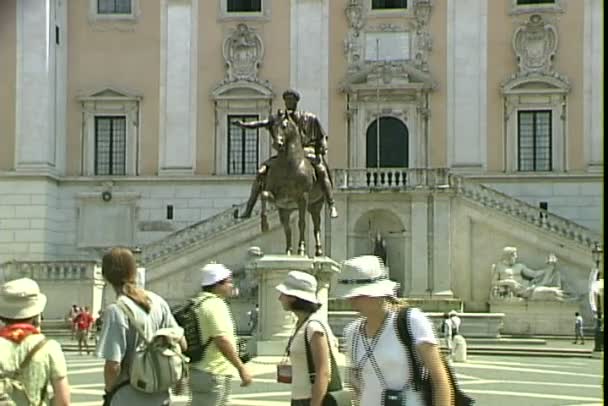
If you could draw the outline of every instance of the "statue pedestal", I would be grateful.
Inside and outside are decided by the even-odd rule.
[[[579,311],[579,303],[573,302],[530,300],[514,298],[505,300],[495,299],[491,300],[489,304],[491,313],[504,313],[503,327],[500,333],[510,335],[564,335],[573,336],[574,332],[574,317],[575,312]]]
[[[250,348],[255,355],[278,356],[283,355],[289,338],[293,332],[296,320],[292,313],[284,311],[278,299],[279,293],[274,287],[283,282],[290,271],[300,271],[309,273],[315,276],[318,282],[317,297],[323,306],[320,311],[327,319],[327,307],[329,282],[332,276],[339,271],[339,265],[329,257],[320,257],[310,258],[302,256],[272,255],[265,255],[247,264],[247,271],[255,273],[259,282],[258,291],[259,316],[257,333]]]

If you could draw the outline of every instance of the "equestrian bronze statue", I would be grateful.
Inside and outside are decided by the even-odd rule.
[[[332,191],[332,183],[325,159],[327,151],[327,138],[317,117],[307,112],[296,111],[299,94],[292,89],[283,93],[286,109],[279,111],[265,120],[250,122],[238,121],[234,123],[245,128],[266,128],[271,135],[273,147],[278,153],[262,164],[253,183],[250,197],[245,211],[240,217],[248,218],[259,196],[262,195],[262,231],[268,230],[266,211],[266,204],[272,200],[279,210],[279,215],[285,232],[286,242],[286,251],[289,255],[292,250],[291,242],[290,215],[292,211],[297,209],[299,214],[299,237],[298,254],[305,255],[305,214],[308,210],[312,216],[316,249],[314,255],[322,255],[320,235],[320,222],[322,206],[325,200],[328,204],[331,218],[337,217]]]

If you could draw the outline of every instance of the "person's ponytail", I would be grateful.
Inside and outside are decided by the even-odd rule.
[[[149,298],[144,289],[138,287],[132,282],[126,282],[121,288],[122,293],[130,298],[135,302],[143,309],[148,313],[150,312],[151,308],[151,302]]]

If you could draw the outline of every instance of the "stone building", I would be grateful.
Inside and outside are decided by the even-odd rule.
[[[327,132],[339,218],[324,221],[325,252],[336,260],[372,252],[377,234],[383,237],[391,276],[401,283],[401,294],[412,297],[457,297],[469,310],[488,310],[490,270],[505,245],[516,245],[530,266],[540,266],[549,252],[557,253],[564,280],[582,292],[591,265],[591,246],[602,238],[603,132],[602,128],[603,4],[600,0],[130,0],[3,0],[0,4],[0,263],[5,271],[31,275],[52,285],[57,280],[83,281],[98,278],[93,265],[102,250],[113,245],[142,246],[148,284],[173,301],[193,291],[192,270],[213,259],[241,269],[249,246],[280,253],[283,237],[275,214],[270,234],[260,234],[258,218],[236,219],[233,212],[242,208],[258,165],[273,153],[266,130],[242,130],[231,123],[235,120],[263,118],[282,107],[281,93],[295,87],[302,95],[299,107],[318,115]]]

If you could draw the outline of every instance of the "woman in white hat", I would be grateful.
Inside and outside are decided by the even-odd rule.
[[[343,262],[336,289],[335,296],[349,299],[350,304],[362,317],[346,326],[344,333],[347,350],[347,360],[349,364],[349,380],[357,395],[361,406],[375,406],[387,403],[386,396],[389,391],[397,395],[392,397],[399,406],[424,405],[422,392],[414,391],[410,355],[400,340],[396,323],[397,313],[393,305],[396,282],[389,280],[384,266],[380,258],[370,255],[351,258]],[[435,396],[433,405],[440,406],[452,405],[452,395],[450,389],[448,376],[440,357],[438,342],[429,319],[418,309],[412,308],[409,312],[408,324],[413,343],[419,358],[430,374]]]
[[[34,404],[41,404],[47,400],[46,388],[49,383],[52,385],[54,394],[54,406],[70,405],[70,390],[67,377],[67,369],[64,355],[59,344],[53,340],[47,340],[41,333],[39,327],[42,313],[45,307],[47,300],[46,296],[40,292],[39,286],[34,280],[27,278],[21,278],[7,282],[0,287],[0,320],[4,325],[0,330],[0,372],[17,371],[26,358],[30,357],[29,362],[23,368],[20,381],[24,386],[25,392],[15,391],[12,396],[17,405]]]
[[[291,271],[283,283],[275,287],[280,293],[279,299],[284,310],[290,311],[296,316],[297,320],[294,332],[290,338],[286,350],[289,356],[292,370],[291,401],[291,406],[321,406],[323,398],[326,394],[331,375],[330,349],[336,355],[338,351],[337,341],[328,324],[318,312],[321,306],[316,296],[317,284],[315,277],[307,273],[298,271]],[[309,342],[315,374],[313,383],[311,381],[307,360],[305,339]]]

